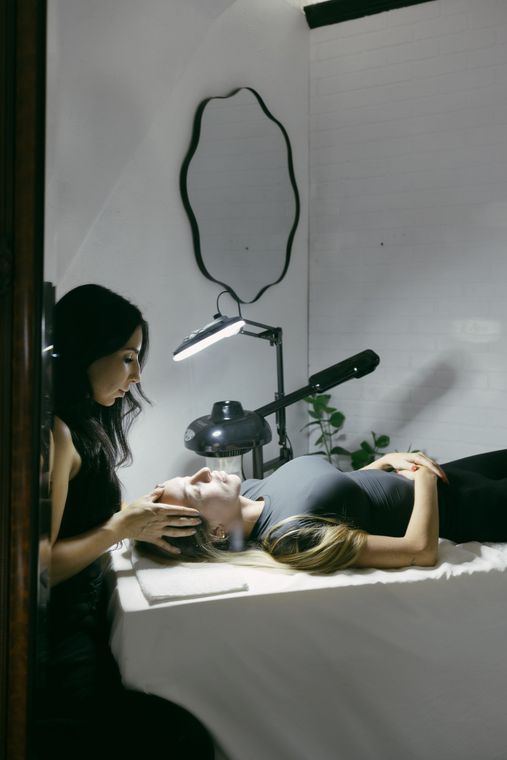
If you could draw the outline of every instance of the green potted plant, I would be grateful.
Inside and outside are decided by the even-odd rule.
[[[382,450],[387,448],[390,443],[390,437],[384,434],[378,435],[372,431],[370,440],[362,440],[357,449],[351,451],[336,443],[346,436],[341,432],[346,418],[342,412],[329,404],[331,394],[317,394],[304,398],[305,402],[309,405],[309,414],[312,419],[302,428],[318,434],[313,444],[322,448],[312,453],[325,456],[329,462],[336,464],[337,457],[344,457],[349,458],[352,469],[357,470],[371,463],[382,454]]]

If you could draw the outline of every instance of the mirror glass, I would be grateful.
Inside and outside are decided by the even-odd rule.
[[[258,93],[250,88],[240,88],[228,95],[209,98],[200,104],[196,113],[191,144],[181,170],[181,189],[183,201],[191,223],[196,260],[203,274],[226,288],[237,301],[244,304],[256,301],[265,290],[282,279],[288,268],[292,243],[299,217],[299,199],[293,168],[291,146],[285,129],[268,110]]]

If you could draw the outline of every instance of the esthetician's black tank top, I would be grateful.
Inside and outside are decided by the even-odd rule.
[[[413,507],[414,491],[413,482],[396,473],[379,470],[362,470],[344,473],[320,456],[302,456],[290,461],[263,480],[249,479],[242,483],[241,494],[253,500],[264,499],[265,505],[250,537],[252,541],[260,540],[271,527],[285,518],[295,515],[310,515],[329,516],[375,535],[404,536]],[[478,455],[442,465],[449,478],[450,486],[438,481],[440,536],[459,542],[474,540],[481,541],[507,541],[507,450]],[[282,533],[290,528],[281,528]]]
[[[74,442],[82,461],[81,468],[75,477],[69,482],[68,493],[58,538],[62,539],[80,535],[104,523],[121,507],[121,490],[116,474],[111,469],[104,451],[99,451],[92,459],[80,450],[79,441],[74,438]],[[51,589],[50,600],[50,614],[65,617],[67,609],[74,608],[81,603],[90,604],[95,607],[100,590],[103,571],[103,559],[99,558],[71,578],[58,584]]]

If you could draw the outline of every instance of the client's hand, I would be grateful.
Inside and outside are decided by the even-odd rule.
[[[376,460],[375,465],[379,468],[390,468],[403,475],[407,472],[414,472],[420,467],[427,467],[436,477],[440,478],[443,482],[448,483],[447,477],[444,471],[432,459],[421,452],[393,452],[387,454]]]
[[[423,464],[418,466],[413,466],[409,469],[402,469],[398,470],[398,473],[407,479],[414,481],[420,480],[425,481],[429,484],[435,484],[437,479],[439,476],[428,466]]]
[[[125,538],[134,539],[151,543],[170,553],[179,554],[180,550],[175,546],[165,541],[163,537],[172,538],[178,538],[195,534],[196,530],[193,526],[200,525],[199,512],[195,509],[183,506],[161,505],[156,503],[165,489],[157,487],[149,494],[131,503],[111,518],[118,536],[118,540]]]

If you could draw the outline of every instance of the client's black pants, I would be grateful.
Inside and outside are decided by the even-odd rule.
[[[449,485],[438,482],[441,536],[457,542],[475,541],[486,542],[507,542],[507,450],[498,450],[472,456],[446,463],[441,466],[449,478]]]

